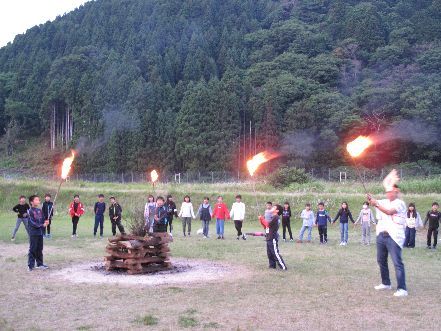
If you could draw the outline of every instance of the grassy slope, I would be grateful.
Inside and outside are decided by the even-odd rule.
[[[225,279],[206,284],[202,278],[199,285],[186,287],[135,288],[110,285],[74,285],[61,281],[48,280],[43,272],[30,274],[25,272],[27,243],[22,229],[15,244],[9,242],[10,231],[14,222],[14,215],[8,211],[20,193],[46,192],[54,183],[32,182],[1,182],[0,186],[2,200],[0,204],[0,261],[5,267],[0,269],[1,284],[0,297],[6,303],[0,311],[0,329],[108,329],[110,325],[127,329],[146,328],[135,319],[151,314],[159,319],[156,330],[181,329],[196,322],[195,329],[219,328],[226,329],[263,329],[267,330],[290,329],[375,329],[426,330],[439,328],[441,317],[426,307],[429,301],[434,308],[441,303],[437,290],[441,268],[439,252],[426,251],[422,247],[424,240],[422,232],[418,237],[418,248],[404,253],[410,297],[403,300],[392,299],[391,293],[375,293],[371,287],[379,282],[379,274],[375,259],[375,246],[363,247],[359,245],[359,230],[350,229],[351,244],[344,248],[337,245],[338,237],[337,228],[330,228],[330,245],[326,247],[316,245],[281,244],[281,251],[290,270],[285,273],[268,271],[263,238],[250,238],[246,242],[234,240],[234,227],[229,223],[226,228],[227,240],[223,242],[213,240],[205,241],[195,236],[185,239],[177,236],[171,248],[174,256],[211,259],[243,265],[250,270],[250,277],[233,283]],[[91,239],[92,218],[90,208],[97,193],[116,194],[126,211],[142,205],[148,187],[140,185],[68,183],[63,187],[53,228],[54,240],[45,243],[46,261],[55,270],[83,260],[99,260],[104,254],[104,242]],[[262,205],[267,200],[282,201],[287,198],[293,203],[295,212],[299,212],[305,201],[325,200],[329,205],[329,209],[333,215],[341,200],[347,200],[355,213],[364,199],[357,185],[348,184],[342,188],[347,194],[340,193],[342,185],[320,185],[324,193],[304,192],[283,192],[271,190],[263,185],[258,186],[258,199]],[[221,191],[230,205],[236,192],[242,193],[247,204],[252,208],[254,201],[250,185],[199,185],[175,187],[158,187],[158,193],[169,191],[181,196],[185,193],[191,193],[194,202],[199,201],[206,192],[214,198]],[[80,239],[72,242],[69,237],[71,226],[65,210],[71,196],[78,191],[88,207],[88,213],[80,222]],[[425,195],[408,192],[404,197],[407,202],[415,200],[420,211],[426,210],[434,199],[441,200],[438,194]],[[250,210],[245,230],[260,230],[254,218],[254,210]],[[28,309],[37,309],[42,318],[24,318]],[[296,217],[293,223],[294,234],[298,233],[300,222]],[[110,229],[108,220],[104,229],[109,235]],[[177,231],[181,226],[175,220]],[[422,186],[433,185],[422,182]]]

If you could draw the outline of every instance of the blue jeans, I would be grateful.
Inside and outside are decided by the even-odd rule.
[[[225,220],[223,219],[216,219],[216,232],[218,236],[223,236],[224,234],[224,226]]]
[[[342,242],[348,243],[348,223],[340,223],[341,243]]]
[[[207,237],[208,237],[209,231],[209,224],[210,220],[202,220],[203,235]]]
[[[28,219],[29,218],[17,218],[15,227],[12,233],[12,238],[15,238],[17,232],[21,224],[22,222],[28,235],[29,236]]]
[[[94,233],[94,235],[95,237],[98,229],[98,225],[100,228],[100,236],[103,236],[103,229],[104,219],[104,215],[98,215],[100,214],[96,215],[95,216]]]
[[[299,236],[299,240],[303,240],[304,232],[305,232],[307,228],[308,230],[308,239],[306,240],[311,241],[312,239],[312,226],[307,226],[303,225],[300,231]]]
[[[414,228],[412,228],[406,227],[405,234],[405,240],[404,247],[414,248],[415,246],[416,229]]]
[[[379,265],[381,274],[382,284],[387,285],[391,285],[389,274],[388,263],[388,255],[389,253],[394,264],[397,281],[397,289],[401,289],[406,290],[405,275],[405,271],[404,266],[401,255],[402,249],[389,235],[384,233],[380,233],[377,237],[377,261]]]

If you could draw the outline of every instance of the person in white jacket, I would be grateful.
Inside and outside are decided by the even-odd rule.
[[[241,200],[241,195],[236,195],[236,200],[233,204],[231,208],[230,216],[233,221],[234,221],[235,227],[237,231],[237,240],[239,240],[241,236],[243,240],[246,240],[246,236],[242,232],[243,220],[244,222],[245,216],[245,205]]]
[[[186,195],[180,209],[178,216],[181,217],[183,226],[183,233],[184,237],[188,234],[189,237],[191,234],[191,222],[192,218],[195,219],[195,216],[193,206],[191,202],[190,196]],[[187,230],[188,232],[185,231]]]
[[[307,241],[311,243],[312,237],[312,229],[314,225],[314,219],[315,221],[314,213],[311,209],[311,205],[310,203],[306,203],[305,208],[301,213],[302,225],[302,227],[299,234],[299,239],[298,237],[297,243],[302,243],[303,241],[304,232],[308,229],[308,237]]]

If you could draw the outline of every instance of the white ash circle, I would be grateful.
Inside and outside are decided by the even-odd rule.
[[[144,274],[130,275],[123,271],[107,271],[104,267],[104,262],[97,261],[86,263],[75,264],[60,270],[50,272],[50,277],[75,283],[103,284],[134,285],[154,286],[165,285],[190,285],[194,283],[215,281],[226,281],[234,280],[247,276],[244,268],[218,262],[203,260],[175,258],[171,261],[173,266],[170,270],[157,272],[149,274]]]

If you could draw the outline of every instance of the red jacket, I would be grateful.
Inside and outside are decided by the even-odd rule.
[[[85,210],[83,205],[80,201],[78,204],[77,212],[75,213],[79,216],[82,216],[84,214]],[[70,205],[69,209],[69,213],[71,217],[74,217],[75,215],[74,207],[74,203],[73,201]]]
[[[226,204],[224,203],[216,203],[214,206],[213,210],[213,214],[212,217],[218,219],[225,220],[230,218],[230,216],[228,208]]]

